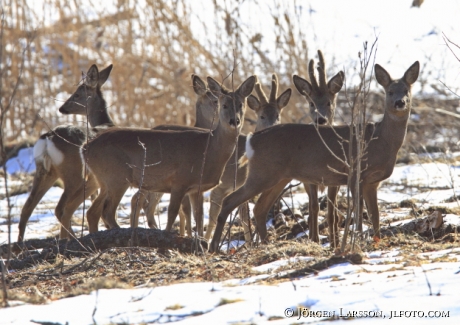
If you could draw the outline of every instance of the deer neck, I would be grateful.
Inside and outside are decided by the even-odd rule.
[[[91,103],[92,109],[88,117],[89,122],[92,127],[100,126],[104,124],[111,125],[115,125],[107,110],[107,106],[106,102],[102,96],[102,95],[99,91],[98,96],[94,96],[94,101]]]
[[[408,121],[410,114],[403,118],[396,118],[388,114],[384,114],[383,119],[377,127],[376,134],[377,132],[378,141],[383,141],[386,147],[393,149],[396,153],[401,147],[405,137],[407,129]]]
[[[209,145],[210,152],[215,152],[213,160],[220,165],[222,163],[225,165],[228,160],[229,160],[235,149],[235,145],[238,139],[237,137],[238,135],[237,129],[231,129],[223,126],[221,121],[218,121],[216,129],[212,133]]]

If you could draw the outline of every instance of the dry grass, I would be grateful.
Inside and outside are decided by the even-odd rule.
[[[6,28],[3,40],[4,51],[2,64],[6,63],[1,75],[3,79],[2,101],[12,92],[11,88],[18,75],[17,67],[22,57],[22,50],[27,42],[31,43],[31,50],[25,53],[25,72],[14,103],[15,109],[7,113],[7,140],[36,136],[48,128],[66,121],[74,123],[75,117],[60,117],[56,110],[62,103],[55,97],[61,92],[64,100],[75,88],[82,73],[93,63],[103,66],[113,63],[115,67],[108,84],[104,86],[111,112],[117,124],[122,125],[149,127],[160,124],[179,124],[194,125],[194,96],[189,75],[196,73],[202,76],[210,75],[221,80],[229,74],[235,56],[238,62],[235,78],[235,85],[257,71],[266,71],[267,75],[260,78],[269,78],[274,71],[279,72],[284,88],[294,72],[306,73],[308,50],[305,42],[300,41],[302,34],[295,35],[287,29],[294,21],[275,12],[271,18],[278,37],[277,60],[271,60],[265,55],[266,49],[259,48],[261,35],[248,35],[238,28],[241,18],[238,6],[231,8],[214,2],[215,26],[216,35],[223,35],[215,39],[201,37],[203,25],[192,28],[191,19],[193,2],[181,0],[172,2],[167,0],[149,1],[144,6],[134,3],[112,1],[103,6],[88,8],[85,1],[50,0],[40,9],[28,6],[25,0],[19,0],[5,7]],[[299,111],[290,111],[286,120],[295,120],[299,115]],[[41,20],[52,16],[57,17],[45,26]],[[283,72],[280,68],[278,59],[283,61]],[[228,86],[232,86],[229,77],[226,82]]]
[[[310,256],[314,258],[310,261],[302,260],[289,263],[279,268],[268,278],[258,281],[263,284],[273,284],[320,271],[337,263],[350,262],[360,264],[365,262],[363,252],[398,249],[404,267],[437,262],[453,262],[452,258],[447,255],[429,259],[421,257],[417,254],[458,247],[458,241],[440,240],[433,241],[418,235],[400,233],[382,238],[378,244],[371,242],[361,243],[352,255],[349,248],[343,256],[335,256],[334,252],[317,244],[302,240],[278,241],[252,248],[240,250],[231,255],[204,255],[183,254],[173,250],[161,250],[150,248],[113,248],[99,255],[95,253],[88,259],[81,258],[63,259],[58,256],[52,264],[44,263],[10,273],[7,280],[9,288],[10,300],[18,300],[36,304],[41,304],[49,301],[82,294],[87,294],[94,290],[108,288],[152,287],[184,282],[223,281],[231,279],[243,279],[259,274],[251,268],[282,259],[300,256]],[[168,306],[168,309],[180,309],[181,306]],[[233,303],[238,301],[223,301],[222,303]]]
[[[273,71],[279,74],[281,90],[292,86],[291,79],[294,73],[307,77],[307,65],[309,54],[317,51],[315,44],[307,44],[296,2],[282,1],[263,3],[273,9],[267,21],[276,40],[274,44],[262,42],[264,35],[248,29],[238,2],[210,1],[204,4],[184,0],[172,1],[165,0],[147,1],[144,6],[133,2],[108,1],[105,6],[89,7],[86,1],[50,0],[40,7],[29,6],[25,0],[17,0],[5,4],[5,26],[3,40],[1,101],[5,101],[10,97],[19,74],[20,61],[25,58],[25,69],[13,105],[6,118],[6,141],[35,138],[50,127],[67,122],[74,122],[82,118],[61,116],[56,110],[80,80],[81,73],[95,62],[101,67],[113,63],[115,67],[108,84],[104,86],[109,108],[117,124],[128,126],[150,127],[161,124],[173,124],[194,125],[194,95],[190,83],[190,74],[196,73],[202,76],[209,75],[221,80],[228,76],[235,57],[238,64],[234,77],[235,85],[251,74],[257,73],[266,85]],[[458,149],[459,121],[436,112],[433,107],[455,112],[459,100],[425,98],[420,100],[415,96],[414,111],[421,119],[411,121],[406,143],[399,156],[402,161],[409,159],[411,152],[435,151],[448,152]],[[307,103],[294,90],[289,108],[283,111],[283,121],[308,123]],[[338,99],[337,119],[348,124],[350,112],[346,97],[342,92]],[[372,114],[382,113],[383,97],[381,93],[369,94],[369,105],[373,105]],[[201,5],[210,5],[214,15],[211,19],[200,17]],[[435,82],[428,79],[430,71],[424,71],[421,82],[426,86]],[[432,143],[436,136],[442,136],[447,140],[442,146]],[[355,67],[346,67],[349,80],[356,72]],[[203,37],[211,28],[218,37]],[[330,66],[330,73],[336,73],[340,67]],[[252,130],[253,126],[247,123],[244,131]],[[254,112],[248,112],[247,117],[254,120]],[[354,98],[350,84],[348,98]],[[231,78],[227,78],[226,85],[231,86]]]

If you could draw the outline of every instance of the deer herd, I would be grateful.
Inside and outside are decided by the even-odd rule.
[[[262,243],[268,240],[266,224],[267,214],[286,186],[294,179],[301,181],[309,197],[309,239],[319,243],[318,214],[319,210],[318,189],[327,186],[327,220],[331,247],[337,247],[339,238],[338,217],[336,206],[337,194],[340,186],[350,184],[352,193],[359,194],[358,230],[362,230],[363,201],[366,205],[376,238],[380,236],[380,228],[377,192],[380,183],[392,174],[398,152],[404,140],[411,108],[411,85],[417,80],[420,68],[418,61],[411,65],[401,79],[392,79],[388,72],[377,63],[374,68],[376,80],[383,88],[386,95],[382,122],[364,124],[363,131],[366,148],[360,161],[360,168],[350,168],[349,160],[359,150],[356,141],[349,141],[352,128],[347,125],[333,125],[337,96],[343,85],[345,76],[342,70],[327,81],[324,55],[318,50],[319,63],[315,74],[315,62],[310,60],[308,69],[310,82],[298,75],[293,76],[294,86],[309,104],[312,124],[280,123],[281,111],[287,106],[291,96],[291,88],[278,95],[279,82],[275,73],[272,77],[271,90],[268,98],[257,77],[251,76],[235,89],[229,89],[209,76],[206,82],[196,75],[192,75],[192,87],[197,96],[195,126],[161,125],[151,129],[116,127],[108,111],[101,89],[111,73],[112,65],[100,71],[95,65],[90,67],[83,82],[59,110],[62,114],[86,115],[91,128],[69,125],[59,126],[41,136],[34,146],[36,169],[31,192],[21,212],[18,242],[23,242],[27,222],[37,204],[58,178],[63,179],[64,191],[54,211],[61,225],[60,239],[74,237],[71,225],[72,215],[85,199],[99,192],[87,212],[89,233],[97,232],[100,217],[108,229],[119,227],[116,216],[118,206],[127,189],[132,186],[140,189],[131,200],[130,227],[137,227],[140,210],[144,210],[150,228],[158,228],[153,215],[163,193],[170,193],[166,231],[171,231],[178,214],[180,218],[180,235],[192,236],[192,210],[196,226],[196,235],[210,242],[209,249],[212,253],[218,251],[224,227],[230,213],[245,202],[259,195],[253,211],[256,229]],[[256,131],[244,136],[241,131],[247,106],[257,114]],[[210,190],[209,225],[204,233],[203,192]],[[250,242],[247,229],[250,220],[244,219],[245,237]],[[360,169],[360,182],[356,183],[356,177],[348,176]]]

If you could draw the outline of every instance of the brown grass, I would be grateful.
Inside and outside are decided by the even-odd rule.
[[[238,64],[234,78],[236,84],[257,71],[263,83],[267,84],[272,72],[279,73],[281,89],[292,87],[291,78],[294,73],[307,77],[307,64],[310,53],[316,53],[317,45],[305,43],[306,36],[302,28],[302,19],[296,2],[286,1],[258,4],[271,6],[272,10],[266,21],[275,37],[274,45],[263,41],[265,36],[257,31],[248,30],[239,3],[211,1],[213,16],[201,17],[201,3],[182,0],[174,1],[148,1],[144,8],[134,3],[113,1],[104,6],[87,7],[85,1],[49,0],[41,7],[28,6],[26,0],[17,0],[4,7],[6,27],[2,41],[3,52],[1,77],[3,86],[0,90],[2,102],[10,97],[17,79],[23,51],[30,42],[30,48],[24,53],[25,69],[11,110],[7,113],[6,128],[7,141],[36,137],[49,128],[65,122],[74,122],[83,119],[59,115],[57,111],[62,99],[67,98],[91,64],[96,63],[101,67],[114,63],[114,69],[109,82],[104,86],[109,108],[117,124],[128,126],[151,127],[161,124],[177,124],[194,125],[194,97],[189,75],[196,73],[202,76],[210,75],[220,80],[228,75],[235,57]],[[406,161],[412,151],[451,151],[458,148],[457,142],[460,137],[459,121],[436,112],[433,107],[455,112],[457,100],[419,99],[415,95],[414,112],[422,117],[417,121],[411,121],[405,146],[399,158]],[[283,121],[308,123],[307,104],[294,90],[290,107],[283,112]],[[349,123],[349,108],[342,92],[339,97],[337,119]],[[369,94],[369,104],[374,106],[372,113],[381,113],[383,98],[380,93]],[[445,145],[435,146],[423,142],[423,138],[434,139],[433,132],[446,138]],[[202,37],[208,33],[205,27],[207,21],[213,21],[212,29],[217,37]],[[431,72],[424,70],[422,84],[429,85],[437,81],[427,79]],[[354,67],[345,67],[348,78],[357,73]],[[328,65],[331,74],[343,68]],[[252,130],[253,126],[247,123],[244,131]],[[323,49],[328,55],[336,55],[329,49]],[[247,118],[254,119],[255,115],[248,111]],[[198,19],[199,24],[191,24],[194,18]],[[226,83],[231,86],[229,77]]]

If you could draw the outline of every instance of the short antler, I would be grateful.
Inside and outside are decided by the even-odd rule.
[[[316,79],[314,68],[314,61],[312,58],[309,63],[309,74],[311,83],[313,87],[314,91],[318,91],[319,89],[318,83]]]
[[[268,104],[268,100],[262,88],[259,80],[257,76],[256,86],[255,84],[255,90],[257,94],[262,105],[267,104]]]
[[[319,63],[317,68],[319,76],[319,84],[321,90],[326,91],[328,90],[327,85],[327,79],[325,65],[324,57],[321,51],[322,50],[318,50]]]
[[[277,98],[278,88],[278,79],[276,74],[273,74],[272,77],[272,87],[270,95],[270,102],[275,102]]]

